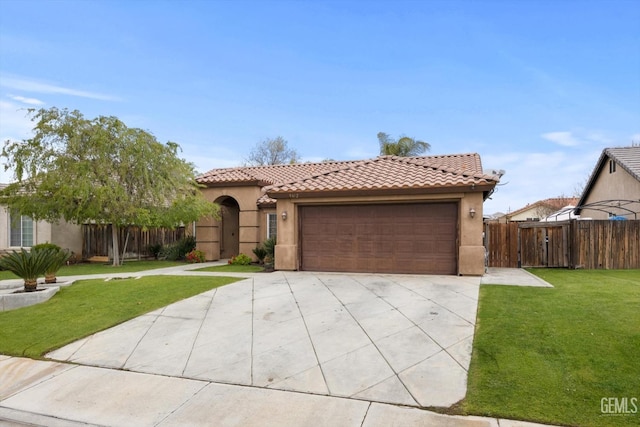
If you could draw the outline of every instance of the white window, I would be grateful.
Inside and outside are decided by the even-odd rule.
[[[34,224],[32,219],[27,216],[15,214],[10,214],[10,247],[29,247],[33,246],[34,236]]]
[[[268,239],[277,237],[277,214],[275,213],[271,213],[267,214],[267,231],[266,238]]]

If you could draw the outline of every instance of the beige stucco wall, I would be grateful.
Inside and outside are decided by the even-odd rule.
[[[458,264],[458,273],[461,275],[483,275],[485,270],[485,248],[483,244],[483,193],[466,193],[460,200],[460,210],[459,214],[460,222],[460,240]],[[476,211],[472,219],[470,213],[471,208]]]
[[[51,238],[50,242],[60,246],[61,248],[70,250],[78,258],[82,257],[82,235],[81,226],[61,220],[59,223],[50,225]]]
[[[238,186],[236,187],[215,187],[202,189],[203,197],[212,202],[218,202],[226,196],[235,199],[239,206],[239,252],[255,258],[252,250],[261,242],[261,212],[257,206],[257,200],[261,194],[261,189],[257,186]],[[220,220],[205,218],[196,223],[196,233],[197,249],[204,251],[207,260],[220,260],[220,234],[222,225]]]
[[[318,204],[322,205],[364,203],[386,203],[444,201],[457,202],[459,207],[458,252],[458,272],[462,275],[482,275],[484,271],[484,258],[485,252],[482,239],[483,195],[481,191],[464,193],[407,195],[403,196],[374,196],[307,198],[283,198],[278,200],[276,208],[259,209],[256,203],[261,194],[259,187],[255,186],[215,187],[203,189],[204,198],[214,202],[219,201],[224,196],[234,197],[240,207],[240,252],[255,258],[252,250],[266,239],[267,225],[266,213],[277,213],[278,223],[278,243],[275,250],[275,268],[279,270],[299,270],[300,264],[298,242],[299,219],[298,214],[298,207],[303,205]],[[205,252],[207,261],[220,259],[220,220],[203,219],[196,223],[196,233],[197,247]],[[470,217],[469,211],[472,207],[475,211],[474,219]],[[287,220],[283,219],[281,214],[287,211]]]
[[[298,243],[299,239],[298,233],[299,227],[298,207],[304,205],[321,204],[386,203],[392,202],[441,201],[451,201],[458,202],[459,208],[459,227],[457,239],[459,244],[458,263],[458,272],[462,275],[484,275],[484,256],[485,252],[482,239],[483,195],[481,191],[473,193],[462,193],[430,195],[426,194],[409,196],[369,196],[342,198],[335,197],[327,198],[299,198],[279,199],[277,204],[278,220],[278,242],[275,255],[275,269],[280,270],[298,270],[300,266]],[[469,211],[473,207],[475,211],[474,219],[470,217]],[[287,221],[282,219],[283,211],[287,211]]]
[[[46,243],[47,242],[53,243],[65,249],[69,249],[76,253],[81,254],[82,250],[82,239],[80,226],[61,221],[57,225],[42,221],[37,221],[34,225],[34,244]],[[10,216],[6,207],[0,206],[0,250],[15,249],[19,249],[10,245],[10,237],[9,233],[10,227]]]
[[[618,164],[614,173],[609,173],[609,165],[607,161],[597,177],[593,186],[587,198],[583,203],[587,204],[600,201],[617,199],[624,200],[640,200],[640,182],[636,179]],[[607,212],[585,209],[581,210],[581,218],[604,219],[610,218],[608,212],[618,215],[625,215],[626,212],[620,209],[610,208]],[[635,203],[624,207],[640,213],[640,203]],[[637,219],[631,216],[625,216],[629,219]],[[640,219],[639,214],[637,220]]]
[[[526,221],[530,219],[545,217],[547,215],[543,215],[539,206],[531,206],[530,208],[518,213],[513,215],[508,213],[506,216],[510,221]]]

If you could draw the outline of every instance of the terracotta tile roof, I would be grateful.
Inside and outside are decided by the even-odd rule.
[[[333,192],[371,190],[429,188],[495,184],[495,178],[482,174],[478,155],[460,155],[458,156],[442,156],[409,158],[405,157],[383,156],[374,159],[358,162],[333,170],[303,178],[292,182],[272,185],[266,188],[267,194],[272,196],[281,193]]]
[[[503,216],[511,217],[527,211],[527,210],[539,208],[544,208],[556,211],[570,205],[575,207],[580,199],[573,197],[557,197],[555,198],[550,198],[542,200],[529,204],[524,207],[506,214]]]
[[[198,177],[197,181],[202,184],[213,186],[219,185],[252,183],[263,186],[263,194],[258,201],[258,205],[273,204],[277,195],[291,192],[302,193],[313,193],[408,189],[446,188],[476,185],[493,187],[498,181],[497,177],[483,174],[480,156],[474,153],[466,154],[414,157],[382,156],[368,160],[267,166],[214,169]]]
[[[264,185],[268,185],[293,181],[319,173],[335,169],[343,166],[343,165],[356,163],[358,161],[345,161],[341,162],[304,163],[298,164],[259,166],[249,166],[232,168],[214,169],[206,172],[195,179],[201,184],[230,183],[258,183]]]

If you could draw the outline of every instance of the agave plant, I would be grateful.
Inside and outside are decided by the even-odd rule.
[[[53,249],[47,249],[32,251],[28,251],[22,249],[19,251],[14,251],[5,255],[0,258],[0,267],[13,273],[24,280],[24,289],[26,293],[37,290],[37,278],[45,273],[51,262],[51,259],[55,253]]]

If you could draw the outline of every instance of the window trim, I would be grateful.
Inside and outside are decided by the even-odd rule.
[[[277,213],[267,213],[266,216],[266,239],[270,239],[272,237],[277,238],[277,221],[278,223]],[[271,223],[273,215],[273,219],[275,226],[276,227],[271,227],[272,221]],[[276,228],[273,231],[272,228]]]
[[[13,248],[30,248],[35,244],[36,236],[36,222],[29,216],[17,214],[16,212],[8,212],[8,247]],[[31,225],[31,239],[30,244],[25,244],[25,234],[24,227],[27,220]],[[13,236],[13,231],[17,229],[19,226],[19,245],[14,245]],[[16,221],[14,224],[14,217]]]

